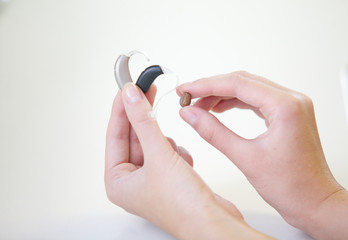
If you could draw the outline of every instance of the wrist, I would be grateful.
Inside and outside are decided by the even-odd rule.
[[[303,215],[299,220],[296,227],[302,230],[316,239],[348,239],[348,218],[347,220],[348,212],[348,193],[345,189],[341,188],[331,194],[326,198],[319,203],[316,208],[314,208],[310,211]]]
[[[341,188],[323,200],[315,212],[304,221],[303,230],[312,236],[316,239],[348,239],[348,228],[347,230],[348,222],[348,193],[345,189]]]
[[[334,199],[337,193],[344,189],[332,178],[311,178],[306,182],[312,184],[306,184],[299,188],[290,190],[285,192],[291,193],[290,196],[287,196],[287,200],[282,205],[275,207],[280,214],[289,224],[306,232],[309,233],[309,229],[313,221],[320,212],[322,212],[323,207],[330,199]]]
[[[168,231],[170,233],[178,239],[236,239],[272,239],[258,232],[245,223],[244,221],[232,215],[227,211],[214,199],[210,204],[204,205],[199,211],[194,214],[191,213],[189,217],[182,219],[176,224],[176,228]]]

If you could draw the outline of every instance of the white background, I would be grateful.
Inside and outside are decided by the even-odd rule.
[[[339,80],[339,70],[348,64],[348,1],[342,0],[319,1],[309,0],[277,1],[237,0],[193,1],[186,0],[170,1],[111,0],[107,1],[77,0],[15,0],[0,4],[0,238],[28,238],[30,232],[37,228],[42,230],[45,223],[57,221],[67,224],[67,220],[78,222],[72,219],[119,215],[126,221],[136,221],[106,199],[103,182],[105,134],[112,101],[117,91],[113,73],[113,63],[119,55],[133,49],[145,51],[154,63],[163,65],[175,71],[180,77],[181,83],[208,76],[239,70],[246,70],[306,94],[314,101],[320,135],[329,166],[337,179],[343,186],[348,187],[348,132]],[[194,157],[195,168],[214,191],[232,201],[244,213],[275,214],[274,210],[259,197],[244,177],[229,160],[202,140],[178,115],[179,106],[177,94],[173,93],[160,103],[158,111],[158,120],[163,132],[188,149]],[[233,110],[220,116],[221,121],[244,137],[253,137],[265,131],[264,123],[249,111]],[[160,91],[169,89],[173,82],[162,79],[158,84]],[[131,62],[132,66],[145,61],[140,57]],[[139,74],[134,66],[132,74]]]

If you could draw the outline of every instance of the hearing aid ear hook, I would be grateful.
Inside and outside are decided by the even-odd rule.
[[[115,63],[114,70],[115,77],[119,88],[122,90],[126,83],[133,82],[129,71],[129,58],[135,54],[140,54],[145,57],[148,62],[149,58],[143,53],[139,51],[134,50],[125,55],[120,55]],[[140,75],[136,83],[137,86],[145,93],[147,92],[151,85],[154,81],[159,75],[168,73],[172,73],[171,71],[165,68],[158,65],[152,65],[144,70]]]

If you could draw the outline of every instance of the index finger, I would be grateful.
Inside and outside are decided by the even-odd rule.
[[[232,97],[238,98],[239,100],[256,108],[261,109],[274,103],[279,100],[282,96],[284,90],[273,86],[257,79],[253,79],[241,74],[235,73],[220,75],[208,78],[198,80],[191,83],[187,83],[182,85],[177,88],[177,93],[180,95],[185,92],[189,92],[192,96],[192,98],[199,98],[211,96]]]

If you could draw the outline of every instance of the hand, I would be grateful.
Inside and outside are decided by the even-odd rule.
[[[118,93],[115,99],[107,132],[106,145],[105,184],[108,197],[113,203],[123,208],[127,211],[147,219],[180,239],[219,239],[219,237],[248,236],[262,236],[245,224],[239,212],[232,203],[215,196],[192,168],[192,158],[182,147],[177,148],[175,143],[163,136],[155,120],[150,117],[151,106],[142,92],[133,84],[127,84],[123,91]],[[153,86],[147,94],[148,98],[152,103],[156,92]]]
[[[208,78],[181,85],[177,89],[178,96],[188,91],[195,98],[200,98],[194,105],[181,109],[180,113],[183,119],[193,127],[204,139],[222,152],[242,171],[264,200],[272,206],[291,224],[308,232],[316,237],[333,236],[334,231],[347,234],[346,227],[348,221],[347,217],[330,231],[322,227],[318,219],[315,224],[312,219],[319,218],[318,212],[322,209],[328,199],[346,193],[333,177],[327,165],[318,134],[314,113],[313,105],[310,99],[306,96],[281,86],[261,77],[244,72],[235,72],[235,73]],[[219,122],[209,111],[223,112],[232,108],[252,109],[256,114],[264,119],[268,128],[267,131],[254,139],[245,139],[239,136]],[[321,227],[321,231],[312,226]]]

